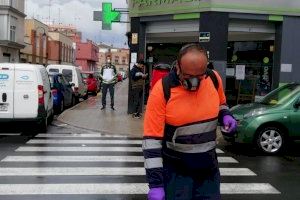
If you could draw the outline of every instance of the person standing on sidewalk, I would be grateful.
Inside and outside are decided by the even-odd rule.
[[[115,66],[111,64],[111,60],[109,56],[108,58],[107,56],[106,63],[102,68],[101,71],[100,76],[102,80],[102,106],[101,110],[105,109],[106,105],[106,100],[107,90],[109,90],[111,101],[111,109],[114,110],[115,110],[114,105],[114,87],[117,80],[117,73],[116,68]]]
[[[143,61],[139,61],[136,65],[135,64],[130,72],[131,79],[132,81],[132,85],[131,83],[133,97],[134,111],[133,117],[136,118],[141,118],[140,109],[141,111],[141,104],[143,93],[145,81],[148,75],[144,73],[145,62]]]
[[[207,69],[207,57],[206,50],[197,44],[190,44],[185,46],[179,51],[176,68],[170,72],[168,76],[157,82],[150,94],[145,114],[144,127],[143,149],[145,160],[145,166],[147,178],[149,185],[148,200],[220,200],[220,175],[216,151],[216,131],[218,122],[223,126],[229,134],[233,134],[237,126],[237,122],[233,117],[226,103],[221,77],[216,71],[211,71]]]

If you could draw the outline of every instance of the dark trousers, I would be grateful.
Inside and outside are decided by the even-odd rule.
[[[141,112],[141,101],[143,93],[143,88],[133,88],[132,91],[133,96],[134,112],[137,113]]]
[[[111,101],[111,106],[114,106],[114,84],[107,84],[103,83],[102,86],[102,105],[105,106],[106,106],[106,99],[107,91],[109,90]]]
[[[218,167],[212,170],[199,170],[192,172],[178,170],[175,166],[164,162],[164,186],[165,190],[166,200],[221,200],[220,189],[220,173]]]

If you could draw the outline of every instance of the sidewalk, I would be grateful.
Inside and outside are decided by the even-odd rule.
[[[102,105],[101,102],[101,94],[96,97],[92,97],[87,100],[68,110],[62,113],[58,118],[60,122],[68,124],[72,126],[91,130],[103,133],[110,134],[124,135],[132,137],[142,137],[143,131],[143,119],[135,119],[131,117],[133,116],[127,114],[128,96],[128,78],[125,81],[117,83],[115,89],[115,111],[111,110],[110,106],[110,97],[108,91],[107,100],[107,106],[105,110],[101,110]]]

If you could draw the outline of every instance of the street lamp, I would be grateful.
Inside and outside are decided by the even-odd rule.
[[[45,40],[47,36],[46,31],[44,27],[40,27],[40,26],[36,28],[36,32],[38,29],[42,29],[44,33],[42,35],[43,40]]]
[[[43,30],[42,39],[42,46],[39,48],[42,48],[42,53],[43,51],[42,55],[39,56],[41,56],[43,61],[41,62],[44,63],[44,53],[46,53],[46,64],[48,59],[47,44],[47,36],[45,28],[43,27],[38,26],[35,31],[36,31],[36,35],[35,35],[37,39],[39,37],[37,33],[38,29],[42,29]],[[44,50],[45,48],[45,52]]]

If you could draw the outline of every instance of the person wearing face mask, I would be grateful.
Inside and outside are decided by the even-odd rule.
[[[142,106],[141,101],[143,94],[144,87],[145,83],[145,80],[147,77],[149,75],[144,73],[145,62],[142,60],[141,60],[135,65],[134,65],[130,72],[131,79],[132,81],[131,85],[133,97],[134,112],[132,116],[134,118],[140,118],[142,117],[140,113],[141,107]]]
[[[218,73],[215,71],[207,69],[207,57],[206,50],[197,44],[190,44],[183,47],[180,51],[178,56],[176,68],[170,72],[168,76],[156,83],[149,97],[146,110],[144,124],[143,150],[145,159],[145,166],[147,178],[149,185],[148,200],[177,200],[181,199],[188,200],[217,200],[221,199],[220,190],[220,175],[217,158],[216,149],[216,129],[219,122],[229,134],[234,134],[237,126],[237,123],[230,112],[226,102],[221,79]],[[216,81],[212,78],[216,76]]]
[[[115,66],[111,64],[111,60],[110,57],[107,57],[106,60],[106,64],[102,67],[101,71],[100,76],[102,80],[102,106],[101,110],[105,109],[106,105],[106,97],[108,89],[110,93],[111,103],[111,109],[114,110],[115,110],[114,105],[114,88],[115,84],[117,81],[117,73],[116,68]]]

